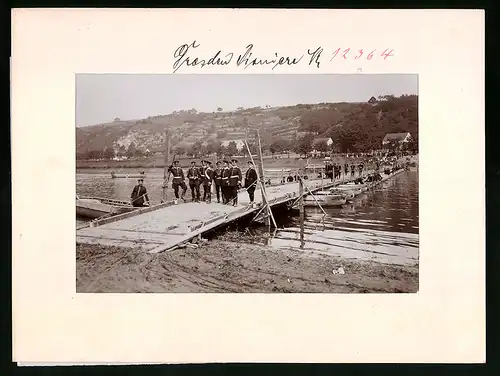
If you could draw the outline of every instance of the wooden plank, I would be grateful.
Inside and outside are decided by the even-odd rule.
[[[119,214],[110,218],[106,218],[101,220],[93,221],[90,227],[95,227],[100,226],[105,224],[119,221],[123,219],[134,217],[146,213],[150,212],[170,206],[175,205],[175,203],[172,199],[172,201],[152,206],[148,207],[141,208],[131,212]]]

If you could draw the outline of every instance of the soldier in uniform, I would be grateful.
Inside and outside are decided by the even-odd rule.
[[[214,171],[214,176],[213,180],[214,182],[217,200],[218,203],[220,203],[221,196],[222,172],[221,163],[222,162],[218,161],[216,163],[216,167]]]
[[[347,177],[348,171],[349,171],[349,167],[347,163],[345,163],[344,166],[344,172],[345,176],[343,177]]]
[[[207,202],[207,203],[211,203],[211,198],[212,182],[214,179],[214,171],[211,166],[212,162],[205,160],[204,163],[205,164],[203,178],[203,187],[204,191],[203,196],[203,200]]]
[[[149,198],[147,193],[147,189],[144,187],[143,182],[143,178],[139,178],[138,180],[138,184],[134,187],[131,196],[131,202],[134,208],[135,207],[143,207],[145,202],[149,207],[150,201],[149,203]]]
[[[355,173],[355,166],[353,163],[351,166],[351,177],[354,177]]]
[[[244,185],[247,190],[251,205],[254,201],[254,193],[256,188],[257,174],[253,164],[251,161],[248,161],[248,168],[245,175],[245,183]]]
[[[192,201],[195,202],[199,202],[200,198],[200,188],[201,176],[199,168],[196,165],[196,161],[192,161],[191,163],[191,167],[189,169],[187,173],[187,177],[189,180],[189,184],[191,191]]]
[[[233,206],[236,206],[238,202],[238,188],[241,187],[242,174],[240,169],[237,164],[239,162],[235,159],[232,159],[232,163],[231,172],[229,180],[230,192],[230,196],[229,198]]]
[[[223,203],[226,204],[229,202],[229,178],[231,174],[231,169],[229,166],[229,162],[226,160],[223,161],[224,166],[222,170],[221,179],[221,187],[223,199]]]
[[[173,188],[176,199],[178,199],[179,197],[179,187],[183,188],[182,189],[182,193],[180,199],[185,200],[184,197],[187,190],[187,186],[185,182],[184,172],[183,171],[181,167],[179,167],[178,162],[180,161],[176,160],[173,162],[173,166],[170,166],[169,171],[172,175],[173,176],[172,183],[172,188]]]

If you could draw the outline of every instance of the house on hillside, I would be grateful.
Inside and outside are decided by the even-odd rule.
[[[403,133],[390,133],[386,134],[382,142],[382,147],[387,147],[391,145],[391,144],[395,144],[399,147],[400,147],[404,146],[402,145],[411,141],[411,135],[408,131]]]

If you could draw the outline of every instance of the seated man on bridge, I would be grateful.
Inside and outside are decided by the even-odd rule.
[[[131,196],[131,202],[133,207],[144,207],[144,202],[147,202],[148,207],[149,205],[149,199],[147,193],[147,189],[144,187],[143,182],[143,178],[139,178],[138,180],[138,184],[134,187]]]

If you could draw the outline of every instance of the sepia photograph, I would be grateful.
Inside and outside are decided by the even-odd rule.
[[[417,293],[419,288],[419,219],[418,74],[296,74],[76,74],[76,293]]]

